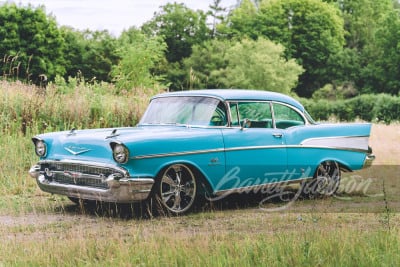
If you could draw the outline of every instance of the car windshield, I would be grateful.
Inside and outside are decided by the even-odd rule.
[[[166,125],[164,124],[181,125],[208,126],[222,126],[227,124],[225,106],[217,99],[206,97],[197,97],[194,96],[190,97],[166,97],[156,98],[152,100],[141,120],[139,124],[144,125],[149,124]]]

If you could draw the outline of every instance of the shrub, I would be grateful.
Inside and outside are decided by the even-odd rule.
[[[335,117],[342,121],[354,121],[358,119],[366,121],[384,122],[388,124],[394,121],[400,121],[400,97],[386,94],[372,95],[374,94],[366,94],[364,95],[360,95],[356,97],[344,100],[331,101],[324,99],[315,100],[307,99],[302,99],[300,100],[308,111],[313,117],[316,120],[326,121],[330,118]]]
[[[377,121],[383,122],[387,124],[389,124],[393,121],[398,121],[400,118],[400,99],[399,97],[395,97],[385,94],[380,94],[376,99],[375,105],[372,113],[373,113]]]

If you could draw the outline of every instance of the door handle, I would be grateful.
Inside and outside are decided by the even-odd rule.
[[[273,133],[273,136],[277,138],[282,138],[283,134],[281,133]]]

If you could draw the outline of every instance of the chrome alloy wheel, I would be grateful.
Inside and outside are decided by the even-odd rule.
[[[181,214],[189,210],[193,205],[195,201],[197,192],[196,180],[194,175],[190,168],[185,165],[181,164],[175,164],[168,167],[162,174],[158,189],[159,195],[160,200],[163,206],[170,212],[174,214]]]
[[[315,172],[313,180],[307,182],[302,185],[302,191],[306,196],[313,197],[331,196],[335,194],[339,188],[341,177],[341,173],[340,168],[337,162],[333,161],[326,161],[319,164]]]
[[[329,196],[335,194],[339,187],[340,183],[341,175],[339,166],[337,162],[331,161],[327,161],[320,164],[317,169],[315,175],[315,185],[314,187],[316,195],[320,195]]]

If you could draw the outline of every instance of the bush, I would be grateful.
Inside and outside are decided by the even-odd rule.
[[[329,117],[333,112],[333,107],[335,102],[330,101],[326,100],[321,100],[315,101],[307,99],[303,99],[301,100],[300,100],[308,112],[312,115],[314,119],[319,120],[325,121],[329,119]]]
[[[315,120],[326,121],[333,117],[337,118],[341,121],[353,121],[360,119],[365,121],[390,123],[394,121],[400,121],[400,97],[386,94],[379,94],[377,95],[369,94],[361,95],[356,97],[344,100],[331,101],[324,99],[315,100],[307,99],[302,99],[300,100],[311,115]]]
[[[375,105],[372,113],[373,113],[377,121],[383,122],[388,124],[392,122],[393,121],[399,121],[400,115],[400,99],[399,97],[395,97],[385,94],[380,94],[376,99]]]

